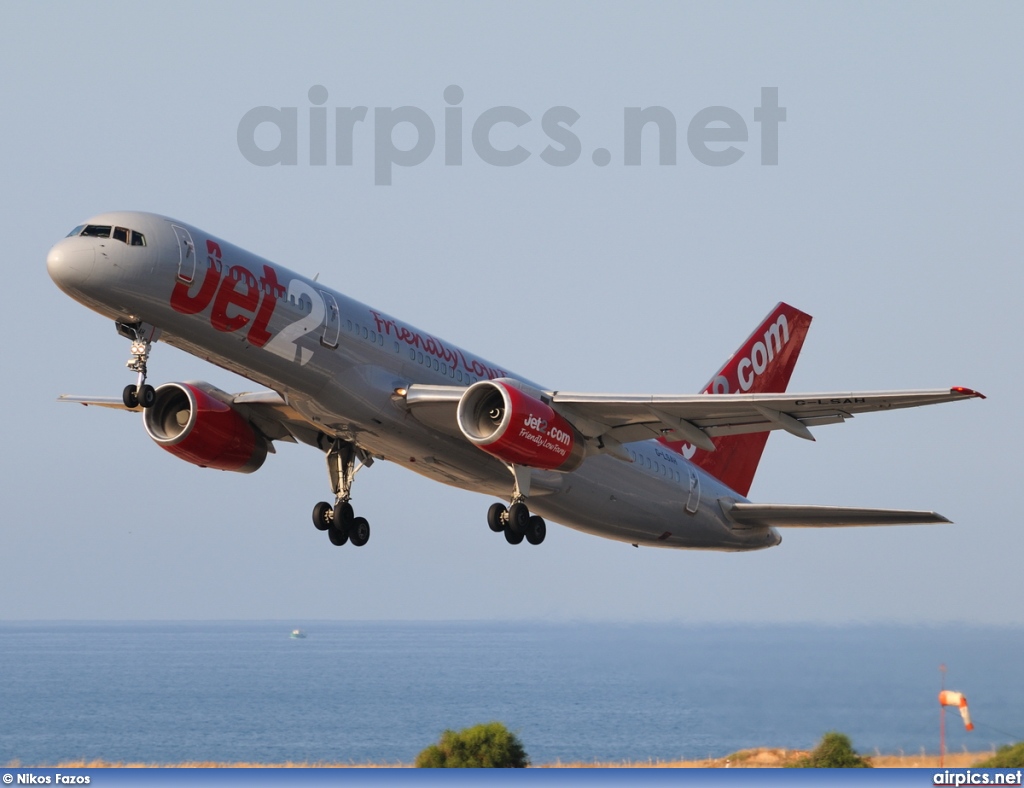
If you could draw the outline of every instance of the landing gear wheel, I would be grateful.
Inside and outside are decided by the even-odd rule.
[[[130,384],[123,389],[123,402],[125,406],[130,409],[138,408],[139,402],[137,395],[137,386],[134,384]]]
[[[334,506],[333,511],[333,521],[337,530],[344,532],[347,536],[354,519],[353,507],[349,501],[341,501]]]
[[[333,508],[328,502],[320,502],[313,507],[312,517],[313,523],[317,530],[323,531],[328,530],[333,522]]]
[[[510,526],[504,529],[504,535],[506,540],[509,544],[516,545],[520,544],[524,539],[524,534],[512,530]]]
[[[357,547],[364,546],[368,541],[370,537],[370,527],[368,521],[362,517],[356,517],[352,522],[349,531],[349,536],[352,544]]]
[[[156,398],[156,393],[154,387],[145,383],[137,395],[137,399],[140,405],[145,409],[151,408],[155,404]]]
[[[487,520],[490,530],[497,533],[505,530],[505,517],[507,513],[506,507],[500,503],[495,503],[489,507],[487,515]]]
[[[544,541],[546,534],[546,524],[542,517],[537,516],[533,516],[529,518],[525,534],[526,540],[532,545],[539,545]]]
[[[328,528],[328,536],[331,543],[336,546],[343,546],[349,539],[348,534],[338,530],[332,526],[333,527]]]
[[[508,528],[521,535],[525,534],[530,516],[527,504],[520,502],[512,505],[508,511]]]

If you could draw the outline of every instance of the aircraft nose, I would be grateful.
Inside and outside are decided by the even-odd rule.
[[[48,254],[46,262],[49,276],[61,289],[67,291],[80,289],[92,275],[95,265],[95,249],[90,240],[76,237],[62,240],[53,246]]]

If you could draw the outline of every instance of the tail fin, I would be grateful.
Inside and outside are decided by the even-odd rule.
[[[712,378],[704,390],[706,394],[743,393],[778,393],[786,390],[811,321],[811,316],[785,303],[779,303],[760,325]],[[747,496],[768,438],[769,432],[714,437],[716,450],[712,452],[697,449],[688,443],[666,442],[668,447],[678,452],[743,496]]]

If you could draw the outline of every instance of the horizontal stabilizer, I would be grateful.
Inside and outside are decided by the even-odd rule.
[[[832,506],[742,503],[721,501],[722,508],[728,518],[741,527],[837,527],[950,523],[951,521],[935,512],[916,510],[884,509]]]

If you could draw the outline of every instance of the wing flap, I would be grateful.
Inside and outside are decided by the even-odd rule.
[[[727,517],[742,528],[769,527],[802,527],[806,528],[876,526],[951,523],[948,519],[933,511],[867,508],[832,506],[742,503],[727,501],[720,501],[722,508]]]

